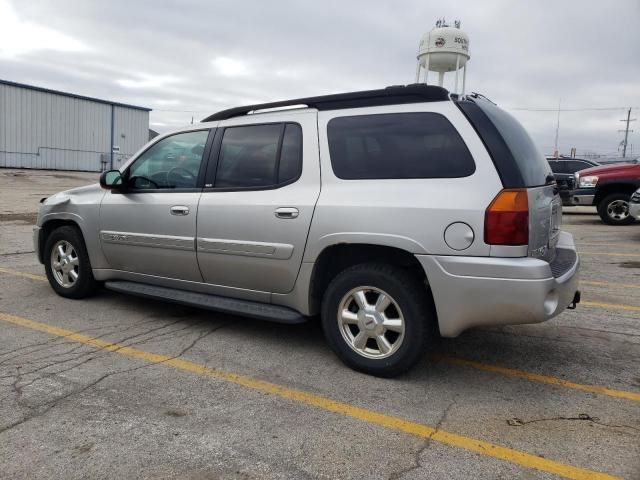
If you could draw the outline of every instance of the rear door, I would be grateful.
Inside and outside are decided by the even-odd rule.
[[[198,267],[195,250],[196,218],[204,174],[203,157],[209,143],[210,129],[205,129],[171,135],[158,141],[139,156],[124,172],[130,187],[124,192],[108,192],[103,198],[100,210],[100,239],[103,251],[112,269],[141,274],[193,281],[202,281]]]
[[[245,296],[237,290],[282,293],[292,291],[300,267],[314,208],[320,191],[320,178],[316,112],[287,113],[286,120],[278,120],[282,115],[271,115],[269,121],[262,115],[249,116],[228,121],[218,129],[203,193],[200,202],[197,221],[197,260],[205,282],[225,288],[227,294]]]

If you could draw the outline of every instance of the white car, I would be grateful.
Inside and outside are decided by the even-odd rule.
[[[640,221],[640,188],[631,196],[629,204],[629,214],[637,220]]]

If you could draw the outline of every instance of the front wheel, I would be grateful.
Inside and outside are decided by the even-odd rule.
[[[629,206],[630,194],[622,193],[613,193],[603,198],[599,203],[597,207],[598,213],[602,220],[604,222],[610,225],[627,225],[633,223],[634,219],[629,212]]]
[[[385,264],[360,264],[344,270],[331,282],[324,295],[322,305],[322,325],[328,344],[343,362],[355,370],[381,377],[391,377],[401,374],[413,366],[424,353],[435,317],[427,291],[421,281],[405,269]]]
[[[77,228],[70,226],[63,226],[54,230],[48,237],[45,243],[43,259],[48,280],[55,292],[64,297],[77,299],[87,297],[96,290],[97,284],[93,276],[85,244],[81,234]]]

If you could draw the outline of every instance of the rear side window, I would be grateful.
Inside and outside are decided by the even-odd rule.
[[[273,187],[288,183],[300,177],[302,166],[302,131],[300,126],[296,124],[266,124],[262,125],[241,126],[226,128],[222,139],[216,176],[215,187],[220,188],[250,188]]]
[[[474,127],[487,147],[505,187],[510,188],[532,187],[545,185],[553,181],[551,168],[545,158],[539,151],[526,131],[518,121],[508,113],[489,101],[479,98],[471,100],[464,100],[457,103]]]
[[[553,173],[558,173],[560,174],[567,173],[566,168],[566,167],[563,161],[549,161],[549,166],[550,166]]]
[[[470,176],[475,170],[475,164],[469,151],[453,125],[443,115],[432,113],[398,113],[355,116],[333,118],[328,124],[328,138],[332,168],[337,177],[344,179],[398,179],[421,178],[450,178]]]
[[[570,161],[568,162],[569,166],[569,173],[574,173],[584,169],[589,168],[592,166],[586,162],[578,161]]]

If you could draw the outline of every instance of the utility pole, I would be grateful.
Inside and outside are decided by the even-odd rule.
[[[561,99],[559,99],[558,109],[557,116],[557,122],[555,135],[554,150],[554,156],[556,159],[559,157],[558,144],[559,133],[560,119],[561,103]]]
[[[622,157],[624,158],[626,157],[626,153],[628,140],[628,136],[629,132],[633,132],[634,131],[629,129],[630,122],[635,121],[637,120],[635,118],[631,120],[630,116],[631,112],[631,108],[629,108],[627,116],[626,120],[625,118],[619,121],[626,122],[626,128],[623,130],[618,130],[619,133],[624,132],[625,133],[625,137],[622,143],[623,148],[623,152]]]

